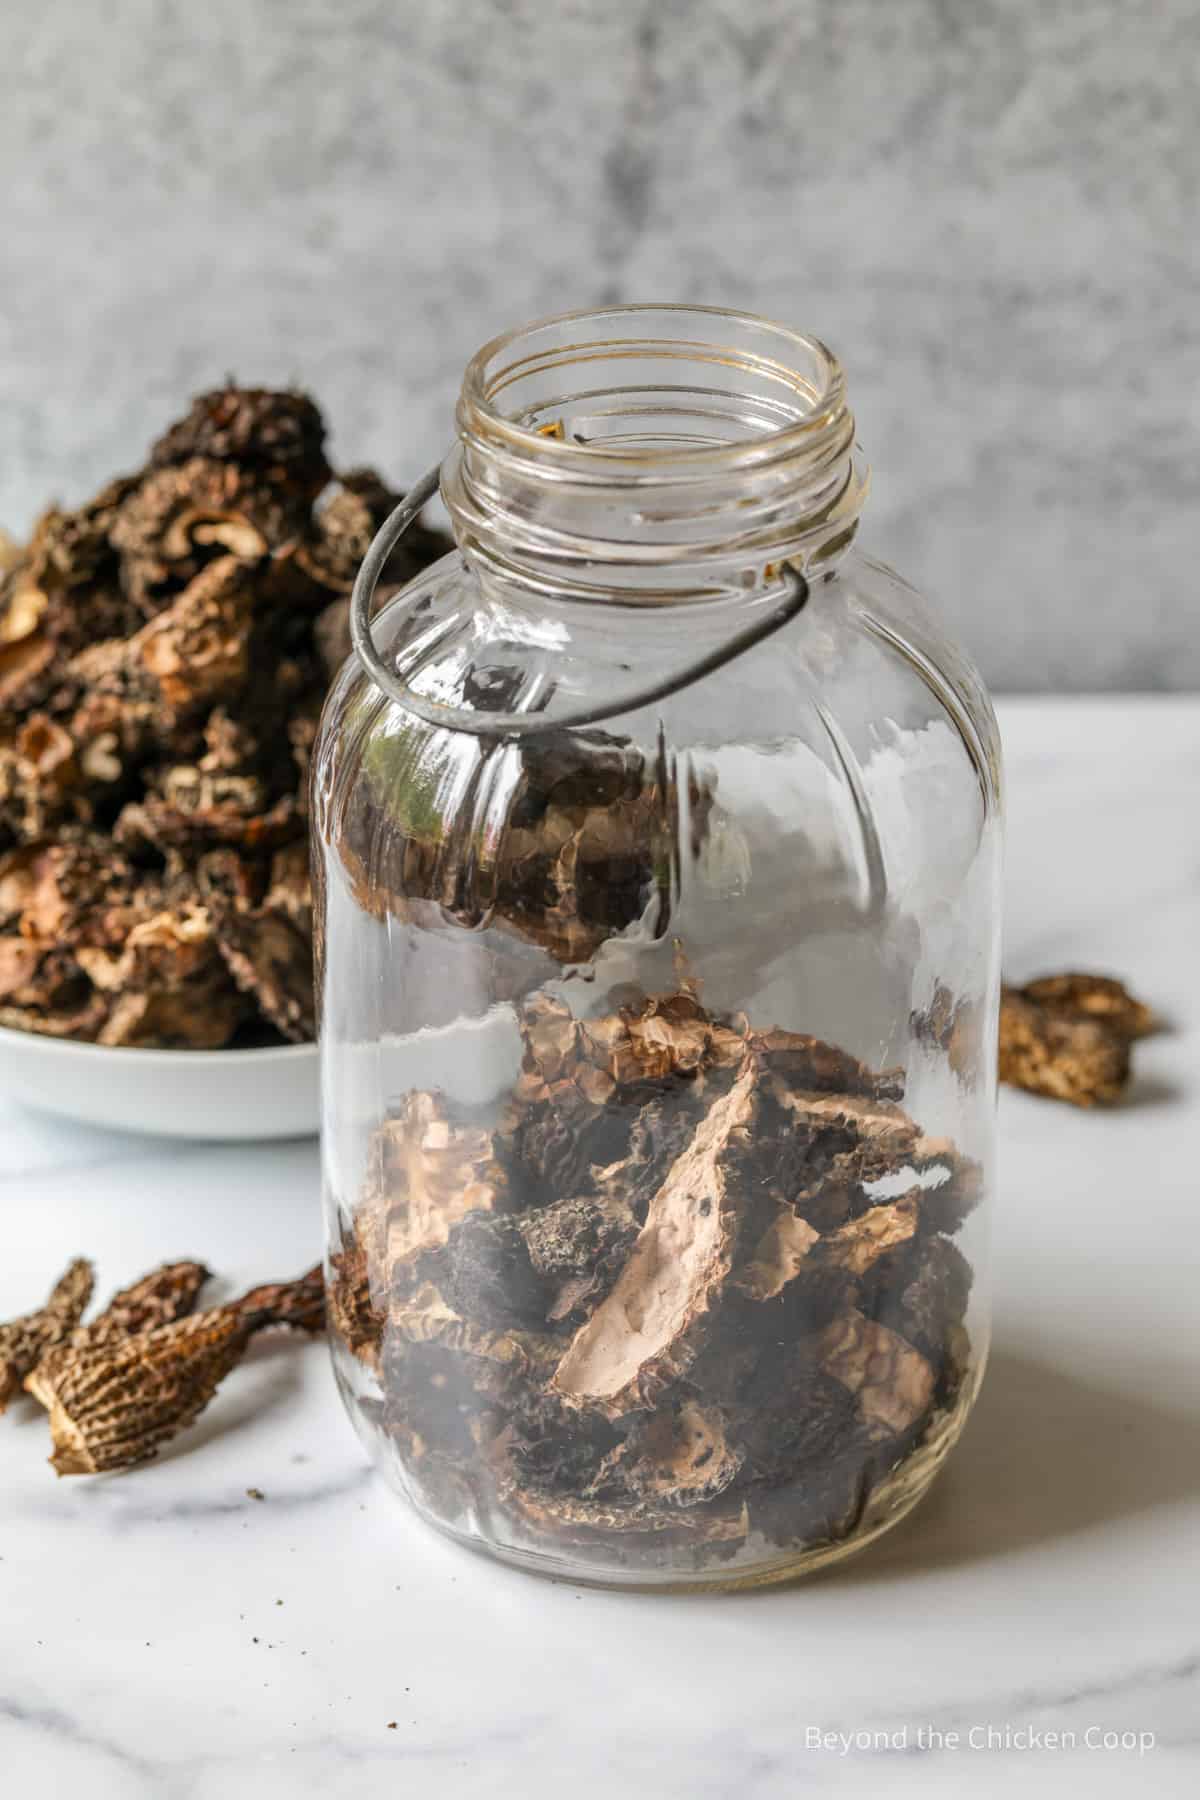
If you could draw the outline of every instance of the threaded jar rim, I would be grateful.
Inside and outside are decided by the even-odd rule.
[[[463,374],[457,414],[460,436],[493,442],[563,473],[617,473],[615,463],[664,481],[672,464],[679,463],[679,479],[741,469],[801,453],[815,470],[844,458],[853,442],[854,420],[846,404],[845,374],[839,358],[819,339],[750,312],[711,306],[650,302],[573,310],[540,319],[497,335],[475,353]],[[717,443],[674,443],[667,448],[566,439],[499,406],[497,397],[523,381],[594,360],[610,360],[615,356],[662,358],[740,371],[780,390],[774,404],[782,423],[743,433],[736,441]],[[654,335],[654,328],[669,319],[696,322],[697,336]],[[755,338],[778,348],[775,356],[752,346]],[[639,321],[648,329],[632,334],[618,328]],[[582,335],[553,341],[573,324]],[[699,335],[701,321],[712,335]]]

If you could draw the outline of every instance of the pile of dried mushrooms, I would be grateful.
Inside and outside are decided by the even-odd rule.
[[[306,824],[308,759],[324,694],[348,648],[347,599],[358,564],[378,526],[399,498],[369,469],[335,476],[324,454],[324,420],[303,394],[230,387],[201,397],[153,447],[141,472],[115,480],[77,511],[47,510],[25,549],[0,556],[0,1025],[114,1045],[209,1047],[312,1038],[314,1030]],[[438,535],[416,528],[396,554],[383,595],[449,548]]]

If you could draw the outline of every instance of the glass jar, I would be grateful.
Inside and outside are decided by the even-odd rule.
[[[733,1586],[785,1578],[844,1557],[898,1520],[924,1492],[964,1424],[986,1357],[985,1212],[991,1188],[998,990],[999,742],[981,681],[901,578],[851,547],[866,489],[839,363],[819,342],[754,317],[711,309],[646,306],[563,316],[495,340],[467,368],[441,487],[459,547],[391,598],[372,624],[377,680],[352,657],[329,697],[312,766],[329,1288],[336,1372],[355,1425],[395,1487],[443,1531],[530,1569],[606,1584]]]

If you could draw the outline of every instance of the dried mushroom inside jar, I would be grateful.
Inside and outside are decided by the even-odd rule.
[[[945,1140],[931,1139],[893,1097],[899,1084],[821,1040],[709,1013],[692,991],[630,997],[616,1012],[581,1017],[544,994],[519,1007],[523,1062],[510,1098],[490,1119],[431,1092],[412,1092],[374,1136],[369,1182],[333,1256],[330,1309],[345,1348],[381,1381],[381,1400],[363,1400],[377,1428],[399,1448],[412,1489],[439,1518],[476,1508],[534,1539],[606,1546],[617,1558],[651,1566],[666,1542],[701,1566],[759,1540],[779,1551],[852,1534],[887,1476],[962,1405],[969,1347],[964,1326],[972,1272],[952,1240],[976,1197],[972,1168]]]
[[[414,732],[374,740],[365,756],[363,778],[350,793],[336,827],[336,851],[360,906],[374,914],[428,923],[431,906],[440,918],[471,928],[485,923],[563,964],[584,963],[612,936],[640,923],[656,937],[669,929],[672,879],[680,828],[680,779],[661,757],[656,763],[623,738],[599,731],[568,733],[549,730],[520,745],[474,737],[441,743],[436,753]],[[712,795],[700,785],[688,798],[692,832],[702,835]],[[452,793],[455,811],[453,822],[446,811]]]

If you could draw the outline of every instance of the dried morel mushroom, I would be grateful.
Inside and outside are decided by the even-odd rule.
[[[296,1281],[255,1288],[236,1302],[127,1333],[101,1330],[94,1336],[87,1330],[41,1357],[25,1385],[49,1412],[54,1451],[50,1461],[60,1475],[114,1472],[153,1459],[162,1445],[199,1415],[258,1331],[277,1325],[318,1332],[325,1321],[322,1271],[315,1269]],[[170,1309],[193,1294],[198,1265],[178,1265],[169,1271],[159,1271],[114,1301],[129,1317],[154,1317],[160,1306]]]
[[[659,1393],[672,1386],[689,1369],[713,1308],[730,1276],[739,1222],[739,1179],[749,1159],[758,1072],[749,1054],[732,1087],[714,1102],[650,1202],[645,1221],[614,1288],[577,1333],[554,1374],[554,1390],[573,1403],[591,1405],[613,1418],[654,1405]]]
[[[197,456],[254,470],[265,470],[308,491],[311,498],[320,493],[331,473],[324,454],[325,425],[313,400],[300,393],[260,389],[240,389],[232,386],[197,397],[186,416],[170,428],[151,449],[149,463],[152,468],[175,466]]]
[[[205,1265],[191,1259],[160,1266],[114,1295],[102,1312],[86,1325],[78,1326],[68,1340],[73,1349],[92,1348],[104,1342],[127,1337],[173,1322],[191,1313],[205,1283],[211,1279],[211,1273]]]
[[[378,1364],[382,1340],[380,1316],[372,1300],[367,1252],[356,1236],[353,1225],[343,1222],[341,1248],[331,1256],[327,1292],[328,1323],[337,1338],[353,1355],[374,1366]]]
[[[1001,1007],[999,1073],[1001,1081],[1085,1108],[1118,1100],[1129,1078],[1131,1042],[1156,1029],[1152,1010],[1131,996],[1121,983],[1110,978],[1084,974],[1069,974],[1040,978],[1019,989],[1004,988]]]
[[[1138,1000],[1116,979],[1094,974],[1068,973],[1039,978],[1024,985],[1020,991],[1024,998],[1040,1006],[1066,1014],[1081,1015],[1102,1021],[1114,1031],[1132,1041],[1152,1033],[1157,1027],[1157,1021],[1151,1008]]]
[[[617,1011],[582,1019],[545,994],[517,1007],[525,1054],[511,1098],[494,1117],[472,1116],[433,1093],[411,1092],[374,1142],[367,1188],[332,1261],[331,1320],[345,1352],[361,1360],[364,1414],[394,1442],[415,1495],[447,1524],[476,1507],[526,1542],[599,1545],[625,1565],[684,1545],[698,1568],[760,1533],[781,1550],[852,1532],[877,1484],[964,1405],[970,1268],[952,1240],[978,1196],[978,1172],[946,1141],[928,1137],[898,1103],[901,1083],[820,1040],[713,1014],[687,989],[655,996],[627,994]]]
[[[598,730],[567,732],[550,728],[520,746],[481,740],[464,748],[463,779],[487,805],[489,828],[476,843],[470,832],[448,830],[429,790],[429,776],[413,765],[413,745],[384,737],[371,745],[338,829],[337,851],[361,906],[372,914],[421,919],[431,904],[456,922],[474,928],[484,920],[564,964],[586,962],[611,935],[642,921],[653,935],[664,936],[670,918],[671,882],[680,834],[680,795],[676,774],[665,755],[651,760],[629,742]],[[699,838],[705,830],[713,795],[697,783],[689,798],[692,833]],[[506,671],[475,670],[472,679],[474,693],[494,682],[502,686]]]
[[[8,548],[0,560],[0,1024],[110,1044],[205,1047],[310,1038],[314,1031],[310,900],[293,879],[281,892],[272,859],[304,854],[308,759],[327,682],[348,649],[347,594],[371,535],[400,498],[368,469],[331,477],[320,411],[304,394],[230,387],[202,396],[153,448],[146,469],[114,481],[76,511],[48,510],[23,552]],[[450,547],[438,534],[419,528],[409,534],[386,576],[405,581]],[[54,892],[66,886],[79,896],[59,907]],[[31,852],[45,880],[27,879]]]
[[[45,1354],[68,1338],[86,1310],[94,1284],[94,1272],[90,1261],[81,1258],[74,1260],[55,1286],[45,1304],[39,1309],[0,1326],[0,1412],[4,1411],[11,1400],[20,1392],[26,1377]]]

